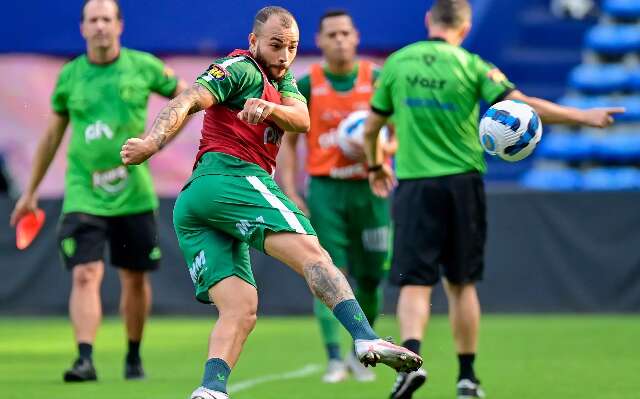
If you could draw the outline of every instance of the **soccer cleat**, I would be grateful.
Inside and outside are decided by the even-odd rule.
[[[396,381],[392,389],[390,399],[411,399],[414,392],[426,382],[427,378],[427,372],[422,367],[417,370],[409,373],[401,372],[397,374]]]
[[[145,375],[143,367],[140,359],[136,360],[138,361],[132,362],[125,361],[125,370],[124,375],[125,379],[129,380],[144,379]]]
[[[331,359],[328,363],[326,371],[321,380],[326,383],[337,383],[346,380],[348,376],[348,372],[347,367],[343,361],[335,359]]]
[[[82,358],[78,358],[73,364],[72,368],[65,371],[63,378],[65,382],[76,382],[97,381],[97,376],[96,371],[93,365],[91,360]]]
[[[356,354],[360,362],[366,367],[371,366],[375,367],[377,363],[383,363],[399,372],[408,372],[417,370],[422,364],[422,358],[406,348],[399,346],[378,338],[373,340],[356,340],[355,343]]]
[[[374,372],[370,369],[366,368],[356,357],[356,356],[352,350],[347,357],[345,361],[345,365],[348,370],[352,375],[356,381],[363,382],[370,382],[375,380],[376,376]]]
[[[469,379],[463,379],[457,382],[457,399],[466,399],[485,398],[485,392],[481,389],[479,381],[473,381]]]
[[[225,393],[208,389],[204,387],[200,386],[192,393],[190,399],[229,399],[229,396]]]

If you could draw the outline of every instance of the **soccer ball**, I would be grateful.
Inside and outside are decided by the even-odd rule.
[[[345,156],[353,160],[360,160],[358,155],[362,154],[364,142],[364,126],[366,118],[369,114],[369,110],[361,110],[353,112],[341,121],[337,129],[337,144]],[[386,143],[389,137],[389,133],[388,129],[385,125],[380,131],[379,142]]]
[[[542,124],[538,115],[530,106],[522,102],[507,100],[495,104],[487,110],[480,122],[479,133],[480,142],[483,148],[488,154],[499,157],[506,161],[513,162],[524,159],[532,153],[542,136]]]

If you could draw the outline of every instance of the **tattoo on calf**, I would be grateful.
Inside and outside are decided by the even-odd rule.
[[[315,262],[304,266],[303,270],[305,278],[314,295],[316,296],[331,309],[332,309],[339,303],[345,300],[353,299],[354,295],[349,284],[344,276],[338,269],[333,266],[329,266],[325,263],[319,262]]]

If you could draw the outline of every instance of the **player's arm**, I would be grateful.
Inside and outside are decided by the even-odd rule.
[[[310,128],[310,119],[307,106],[304,102],[296,98],[288,97],[282,97],[282,104],[277,104],[257,98],[248,99],[245,103],[243,110],[238,113],[238,118],[250,124],[258,124],[267,119],[271,120],[283,130],[294,133],[306,133]]]
[[[174,98],[187,89],[189,86],[187,82],[181,79],[178,79],[175,90],[173,92],[170,97],[170,98]]]
[[[215,96],[207,89],[197,82],[190,87],[168,102],[166,106],[162,109],[156,118],[149,132],[143,139],[137,138],[129,139],[123,146],[120,154],[123,162],[126,165],[140,164],[157,152],[176,135],[188,115],[210,107],[217,103]]]
[[[531,106],[538,114],[543,122],[551,124],[571,124],[602,128],[609,126],[614,122],[613,115],[626,112],[624,108],[618,107],[582,109],[564,106],[539,98],[527,96],[518,90],[514,90],[507,95],[505,99],[521,101]]]
[[[37,147],[32,170],[28,185],[24,192],[18,201],[11,215],[10,222],[12,226],[23,216],[28,213],[33,212],[37,207],[37,197],[36,192],[38,187],[45,175],[58,149],[69,122],[68,115],[54,112],[49,121],[45,133],[39,141]]]
[[[296,183],[296,178],[298,170],[297,143],[300,135],[296,133],[286,132],[283,138],[282,145],[280,150],[278,162],[282,186],[284,193],[299,207],[301,211],[308,215],[309,214],[307,206],[303,198],[299,195]]]
[[[387,122],[388,116],[377,113],[374,108],[365,121],[364,130],[364,146],[365,154],[368,166],[370,186],[374,194],[381,197],[387,197],[395,184],[395,179],[392,171],[389,166],[383,160],[382,152],[378,148],[379,139],[378,138],[380,130]]]

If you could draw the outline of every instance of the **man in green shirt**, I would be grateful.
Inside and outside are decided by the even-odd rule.
[[[160,113],[146,138],[130,138],[122,148],[121,154],[124,164],[139,164],[154,154],[174,136],[188,114],[205,110],[201,140],[193,173],[175,202],[174,225],[182,253],[194,286],[196,299],[202,303],[215,303],[219,314],[209,340],[208,356],[201,385],[192,394],[191,399],[228,399],[227,383],[245,342],[256,323],[258,296],[249,258],[249,248],[253,247],[277,259],[304,276],[313,294],[324,302],[353,337],[358,360],[367,366],[382,363],[401,371],[416,370],[421,364],[421,359],[406,349],[380,339],[372,329],[345,278],[319,243],[308,219],[280,189],[272,178],[278,150],[284,131],[303,133],[309,130],[309,116],[304,98],[299,92],[288,68],[298,52],[299,32],[295,18],[285,8],[270,6],[257,11],[249,38],[249,50],[236,50],[227,56],[217,60],[197,79],[196,83],[167,104]],[[283,350],[296,350],[283,345]]]
[[[124,166],[119,155],[120,148],[127,139],[140,135],[145,129],[148,96],[153,92],[172,98],[186,87],[160,60],[150,54],[121,47],[120,41],[123,25],[119,4],[114,0],[86,0],[82,9],[81,32],[87,43],[87,53],[69,62],[62,68],[52,98],[53,113],[45,134],[39,143],[29,184],[16,206],[12,216],[12,224],[37,207],[37,189],[55,155],[67,127],[71,122],[72,130],[68,151],[64,201],[59,230],[60,249],[65,265],[72,273],[72,286],[69,304],[69,310],[79,354],[71,369],[64,372],[64,380],[70,382],[90,381],[98,379],[92,361],[92,347],[101,318],[100,288],[104,271],[104,248],[109,243],[112,264],[118,268],[121,285],[121,310],[126,325],[129,347],[125,362],[125,379],[144,378],[139,349],[145,323],[151,304],[151,289],[147,273],[157,268],[161,257],[154,214],[158,202],[147,165]]]
[[[367,182],[366,168],[362,159],[352,159],[342,152],[337,141],[337,128],[341,121],[352,113],[369,107],[373,84],[380,71],[372,62],[357,59],[358,33],[350,15],[343,10],[332,10],[322,15],[316,41],[323,54],[323,63],[312,65],[309,73],[298,80],[298,87],[306,99],[311,121],[311,128],[304,141],[306,148],[306,172],[311,176],[305,203],[296,187],[298,160],[296,150],[299,134],[287,133],[284,138],[280,169],[284,192],[308,215],[322,245],[329,253],[335,263],[356,280],[356,297],[369,321],[373,325],[378,315],[381,302],[380,284],[384,275],[384,267],[388,252],[389,212],[388,200],[374,196]],[[329,309],[316,298],[314,302],[314,312],[319,323],[328,358],[327,369],[321,380],[328,383],[337,383],[347,378],[350,373],[357,381],[371,381],[375,379],[373,371],[363,367],[351,350],[343,361],[340,346],[339,324]]]
[[[486,231],[485,198],[482,175],[486,170],[483,151],[477,135],[480,99],[492,104],[505,99],[520,100],[532,106],[546,123],[563,123],[599,127],[609,126],[614,121],[611,115],[624,110],[614,108],[582,110],[564,107],[538,98],[528,97],[516,89],[497,68],[459,47],[471,28],[471,8],[466,0],[437,0],[426,16],[429,40],[412,44],[392,54],[385,63],[371,105],[373,111],[366,123],[365,132],[370,184],[375,194],[387,197],[395,183],[393,172],[376,158],[377,133],[389,116],[393,115],[398,143],[396,158],[396,173],[399,183],[393,199],[393,217],[395,225],[394,254],[390,279],[401,287],[397,312],[404,346],[418,353],[429,315],[431,289],[444,273],[450,317],[459,364],[457,392],[459,398],[484,397],[473,367],[477,346],[480,312],[475,283],[482,279],[484,266],[483,260]],[[426,371],[419,370],[411,373],[399,373],[391,398],[408,398],[426,379]]]

